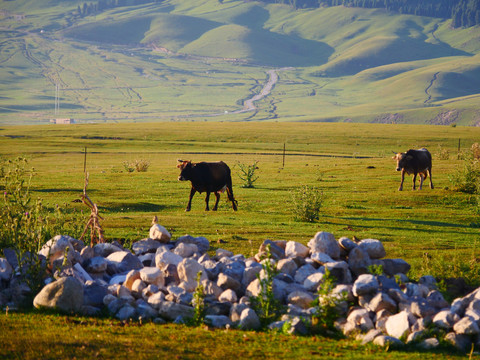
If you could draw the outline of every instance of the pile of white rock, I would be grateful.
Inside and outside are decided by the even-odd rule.
[[[433,348],[439,345],[439,340],[445,340],[464,351],[480,345],[480,288],[466,296],[448,303],[437,289],[433,276],[424,276],[416,283],[409,281],[406,275],[411,266],[402,259],[386,259],[384,247],[379,240],[367,239],[356,242],[344,237],[337,240],[331,233],[319,232],[306,245],[293,241],[264,241],[256,255],[250,258],[217,248],[215,254],[209,255],[210,244],[206,238],[185,235],[172,242],[170,234],[160,225],[154,224],[150,231],[150,237],[134,243],[130,252],[117,243],[102,243],[91,247],[69,236],[56,236],[43,247],[39,254],[47,259],[52,275],[46,280],[47,284],[33,300],[36,308],[54,308],[64,312],[94,315],[106,310],[113,316],[121,320],[152,321],[156,323],[172,322],[184,322],[193,316],[192,298],[198,285],[197,276],[200,271],[204,290],[206,310],[205,322],[215,328],[235,327],[240,329],[257,330],[261,327],[259,316],[252,307],[251,298],[261,295],[260,279],[266,275],[262,264],[267,247],[278,273],[273,280],[274,297],[285,305],[285,313],[281,320],[268,325],[270,329],[283,328],[286,321],[291,333],[308,335],[310,320],[315,310],[311,304],[317,297],[327,269],[336,280],[336,285],[331,295],[346,298],[338,307],[337,328],[348,336],[355,336],[364,343],[371,342],[382,346],[401,345],[411,342],[425,348]],[[17,259],[12,252],[4,249],[5,258],[0,258],[0,305],[14,307],[14,301],[29,291],[19,280]]]

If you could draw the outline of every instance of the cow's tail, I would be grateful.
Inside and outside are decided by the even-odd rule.
[[[235,199],[233,193],[231,177],[230,176],[227,180],[227,193],[228,199],[232,202],[232,206],[234,211],[237,211],[237,207],[238,203]]]

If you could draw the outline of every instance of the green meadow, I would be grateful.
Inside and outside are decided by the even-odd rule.
[[[401,257],[411,263],[417,277],[422,269],[425,251],[441,256],[452,253],[470,257],[477,249],[478,229],[471,196],[453,191],[450,178],[463,164],[463,160],[457,160],[459,142],[463,152],[479,139],[480,129],[470,127],[407,125],[255,122],[242,123],[208,122],[162,122],[164,123],[27,126],[3,127],[0,131],[0,150],[3,158],[12,158],[21,154],[27,156],[36,172],[32,185],[32,194],[53,208],[56,204],[72,206],[72,201],[80,197],[84,184],[84,149],[87,148],[86,169],[89,174],[88,195],[99,206],[107,239],[120,239],[129,243],[147,237],[152,217],[157,215],[161,224],[171,231],[174,238],[186,234],[208,237],[214,250],[218,246],[249,256],[255,253],[264,239],[293,240],[305,243],[318,231],[328,231],[339,237],[375,238],[383,241],[389,257]],[[205,212],[204,194],[195,194],[191,213],[185,213],[190,184],[178,181],[177,159],[195,161],[225,161],[232,169],[235,196],[240,210],[235,213],[223,194],[218,212]],[[391,152],[426,147],[433,153],[433,191],[426,185],[422,191],[411,191],[411,178],[405,179],[404,192],[397,191],[400,180]],[[303,185],[318,187],[324,195],[320,219],[313,223],[296,221],[293,216],[292,194]],[[252,164],[258,160],[257,180],[253,189],[243,188],[238,164]],[[150,165],[147,172],[127,172],[123,163],[146,159]],[[437,155],[442,149],[450,153],[449,160],[440,160]],[[286,150],[285,160],[283,156],[284,143]]]

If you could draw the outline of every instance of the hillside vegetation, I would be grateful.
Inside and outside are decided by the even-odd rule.
[[[52,118],[75,118],[78,122],[181,120],[253,120],[335,121],[477,125],[480,121],[480,112],[477,106],[480,86],[480,28],[474,27],[453,29],[448,19],[401,14],[385,10],[338,6],[296,9],[286,5],[257,2],[205,0],[191,2],[186,0],[101,2],[26,0],[2,1],[0,64],[2,83],[0,90],[0,122],[6,124],[46,123]],[[265,71],[279,67],[279,80],[269,95],[257,102],[255,111],[235,113],[245,100],[260,92],[267,78]],[[56,83],[60,89],[58,95],[61,110],[54,113]]]

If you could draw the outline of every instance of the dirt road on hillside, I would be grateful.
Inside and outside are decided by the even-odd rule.
[[[279,71],[290,70],[294,68],[290,67],[284,67],[286,68],[273,69],[266,72],[268,75],[268,79],[264,86],[260,92],[260,93],[255,95],[251,98],[246,100],[244,103],[243,109],[231,112],[231,113],[235,114],[242,113],[250,111],[255,111],[257,106],[253,103],[264,98],[268,96],[271,92],[277,82],[279,78],[278,73]]]

